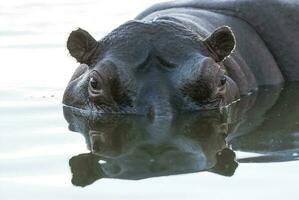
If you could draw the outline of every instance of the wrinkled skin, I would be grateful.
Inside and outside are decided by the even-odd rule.
[[[65,91],[63,103],[70,106],[102,113],[120,113],[145,115],[150,117],[161,116],[171,117],[177,114],[193,111],[218,109],[238,100],[241,95],[247,95],[257,90],[259,85],[280,84],[286,79],[295,80],[299,77],[290,77],[289,68],[279,67],[274,57],[280,61],[287,58],[279,52],[277,47],[268,48],[269,44],[264,42],[269,27],[265,27],[265,31],[260,35],[255,31],[258,27],[245,22],[238,14],[235,7],[245,8],[243,4],[231,3],[236,1],[221,1],[220,9],[231,8],[231,12],[237,12],[236,16],[225,13],[207,11],[218,7],[217,0],[213,0],[210,4],[204,1],[182,1],[160,4],[147,10],[132,21],[127,22],[113,31],[101,40],[97,41],[87,32],[82,29],[75,30],[70,35],[67,42],[67,47],[70,53],[80,64]],[[253,9],[257,1],[239,1],[252,6],[248,9]],[[291,55],[297,52],[289,52],[291,63],[296,58]],[[281,27],[292,22],[277,24]],[[279,8],[279,4],[275,1],[273,5]],[[254,21],[250,16],[244,16]]]

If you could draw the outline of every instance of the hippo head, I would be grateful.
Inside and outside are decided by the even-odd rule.
[[[217,109],[230,103],[238,98],[239,94],[236,84],[226,73],[221,61],[231,53],[235,46],[235,38],[230,28],[225,26],[217,28],[208,38],[201,38],[198,34],[179,23],[168,20],[159,19],[150,22],[138,21],[134,20],[126,23],[114,30],[100,41],[96,41],[88,32],[79,28],[71,33],[67,42],[67,47],[70,53],[80,64],[70,81],[64,94],[63,103],[69,106],[90,110],[102,113],[125,113],[155,116],[169,116],[175,113],[202,110]]]

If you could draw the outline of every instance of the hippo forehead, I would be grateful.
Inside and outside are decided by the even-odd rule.
[[[169,63],[178,64],[184,61],[189,57],[196,52],[200,52],[208,56],[207,50],[198,35],[177,23],[163,20],[150,21],[152,22],[132,21],[127,23],[117,28],[104,38],[102,42],[104,47],[104,55],[108,57],[112,56],[114,60],[117,59],[124,62],[137,66],[146,61],[151,56],[155,56]]]

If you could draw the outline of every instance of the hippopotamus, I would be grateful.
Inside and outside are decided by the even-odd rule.
[[[299,107],[298,103],[299,99],[299,83],[287,83],[283,87],[278,85],[268,86],[261,86],[258,93],[243,97],[242,100],[228,107],[225,112],[211,111],[186,113],[170,120],[164,117],[157,120],[141,116],[131,115],[100,115],[96,113],[67,106],[63,107],[64,116],[69,125],[69,130],[80,133],[84,138],[88,152],[81,153],[70,158],[69,164],[72,175],[72,183],[77,186],[87,186],[100,179],[107,178],[133,180],[138,180],[153,177],[202,172],[210,172],[225,176],[233,176],[237,167],[243,163],[267,163],[293,161],[299,160]]]
[[[65,105],[71,106],[100,113],[110,113],[133,114],[148,116],[152,118],[157,116],[170,117],[182,113],[223,108],[239,100],[241,96],[253,94],[261,85],[278,85],[288,81],[294,81],[299,80],[299,15],[299,4],[297,0],[178,0],[155,5],[142,12],[133,20],[126,22],[98,41],[86,31],[80,28],[71,32],[67,41],[67,48],[69,52],[80,64],[70,81],[65,91],[63,101]]]

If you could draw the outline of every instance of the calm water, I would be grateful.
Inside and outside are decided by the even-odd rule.
[[[79,26],[88,30],[99,39],[118,25],[134,16],[156,0],[136,1],[96,1],[52,0],[40,2],[32,0],[24,1],[13,0],[0,3],[0,53],[1,57],[0,92],[0,200],[29,199],[128,199],[231,199],[298,199],[299,139],[299,84],[295,83],[282,86],[261,88],[260,92],[249,97],[220,112],[208,112],[181,116],[171,121],[160,118],[152,120],[134,116],[101,116],[61,106],[61,96],[68,80],[76,67],[76,63],[68,55],[64,45],[69,32]]]

